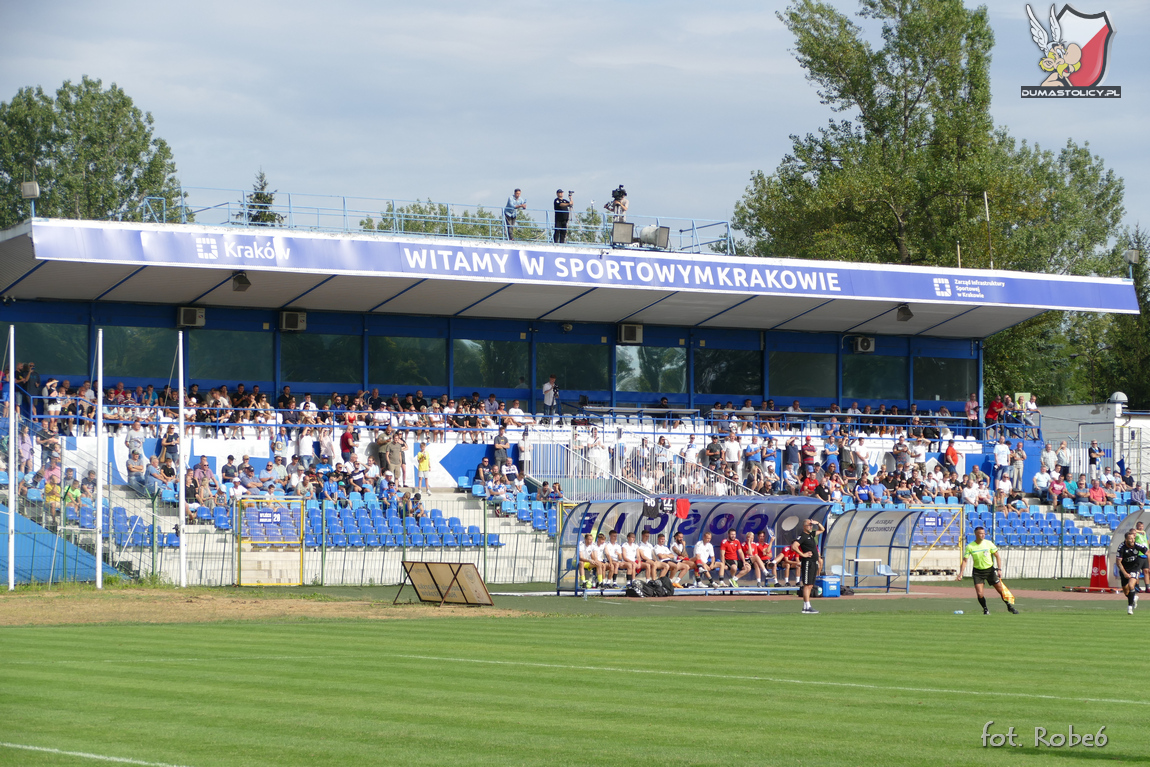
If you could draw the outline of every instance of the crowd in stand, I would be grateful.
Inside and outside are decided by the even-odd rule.
[[[748,492],[815,496],[831,501],[914,503],[938,495],[1003,507],[1018,503],[1032,491],[1046,500],[1104,501],[1125,490],[1142,492],[1132,476],[1112,476],[1091,453],[1091,468],[1099,470],[1089,483],[1069,477],[1070,456],[1066,446],[1042,451],[1043,468],[1027,485],[1022,474],[1026,453],[1021,440],[1013,446],[1006,439],[1038,437],[1038,406],[1032,397],[994,397],[981,419],[976,395],[971,394],[963,413],[953,414],[944,406],[930,413],[884,405],[807,411],[797,399],[784,409],[768,398],[756,408],[748,398],[741,408],[716,402],[705,417],[710,436],[699,441],[665,397],[658,407],[644,409],[654,423],[653,441],[629,448],[620,429],[615,444],[605,444],[601,432],[587,425],[573,429],[573,445],[598,475],[613,474],[651,491],[665,493]],[[414,489],[427,488],[426,445],[433,442],[484,443],[494,447],[492,468],[477,467],[475,481],[484,485],[487,500],[496,503],[524,492],[523,472],[509,458],[508,428],[518,432],[521,459],[528,459],[535,416],[524,411],[519,400],[501,401],[495,395],[425,398],[422,391],[386,397],[376,389],[349,394],[297,395],[286,385],[272,403],[258,386],[189,387],[183,398],[172,386],[137,386],[133,391],[120,383],[106,391],[103,407],[109,430],[123,436],[131,454],[124,469],[131,484],[151,494],[175,488],[174,455],[180,439],[196,433],[227,439],[269,439],[275,459],[258,473],[243,461],[206,480],[197,466],[183,490],[191,502],[210,504],[273,490],[320,500],[345,501],[351,492],[389,493],[391,487],[408,488],[408,441],[415,443]],[[74,387],[51,377],[39,387],[39,398],[18,397],[18,407],[34,407],[39,419],[36,434],[24,427],[19,442],[20,470],[31,473],[35,448],[42,452],[41,481],[53,458],[59,463],[62,436],[91,434],[97,398],[88,381]],[[985,476],[976,465],[960,477],[955,439],[997,436],[994,477]],[[24,392],[38,390],[33,364],[17,367],[17,382]],[[867,441],[893,442],[894,469],[883,468],[886,447],[879,452]],[[144,438],[159,438],[155,456],[143,456]],[[674,452],[667,437],[686,436],[686,444]],[[182,406],[186,431],[179,435],[174,424]],[[418,506],[415,496],[399,494],[395,502]],[[562,413],[547,413],[541,423],[562,422]],[[938,451],[942,459],[928,468],[926,453]]]

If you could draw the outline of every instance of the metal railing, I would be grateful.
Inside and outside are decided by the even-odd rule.
[[[561,483],[565,499],[573,501],[603,500],[642,497],[651,495],[641,484],[621,478],[613,472],[614,462],[609,452],[600,446],[581,451],[559,442],[545,441],[532,446],[530,466],[526,473],[529,478],[541,482]]]
[[[489,205],[431,201],[274,192],[270,203],[252,202],[252,190],[200,187],[182,187],[179,204],[171,208],[146,200],[140,214],[144,220],[177,223],[194,222],[214,226],[252,226],[356,234],[373,233],[448,237],[466,239],[523,241],[555,244],[554,209],[537,206],[520,211],[513,237],[509,238],[501,202]],[[648,225],[669,228],[671,251],[733,253],[729,221],[680,217],[627,215],[627,221],[636,225],[636,232]],[[568,246],[610,246],[613,216],[592,200],[590,210],[572,207],[566,229]]]

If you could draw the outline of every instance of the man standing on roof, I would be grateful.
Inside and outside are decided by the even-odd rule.
[[[572,199],[564,199],[564,190],[556,189],[556,197],[553,202],[554,218],[554,236],[553,241],[556,243],[565,243],[567,239],[567,230],[570,212],[573,202],[573,192],[569,193]]]
[[[503,211],[505,220],[506,236],[508,240],[514,240],[514,232],[518,211],[526,209],[526,200],[521,195],[521,189],[516,188],[512,196],[508,198]]]
[[[998,573],[1001,568],[1001,559],[996,545],[985,537],[985,528],[980,526],[975,528],[975,540],[966,545],[955,581],[961,581],[967,560],[972,560],[972,575],[977,598],[983,609],[983,614],[988,616],[989,612],[984,595],[983,584],[992,585],[999,593],[1009,612],[1018,615],[1018,610],[1008,600]]]

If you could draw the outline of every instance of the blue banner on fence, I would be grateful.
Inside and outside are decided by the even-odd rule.
[[[289,236],[165,225],[41,220],[32,224],[37,259],[107,263],[280,270],[334,274],[602,287],[626,287],[736,294],[909,301],[933,303],[1018,306],[1137,313],[1138,307],[1132,284],[1124,280],[1025,273],[946,269],[667,253],[601,248],[584,250],[524,248],[494,243],[463,243],[445,238],[414,241],[386,238],[296,234]]]

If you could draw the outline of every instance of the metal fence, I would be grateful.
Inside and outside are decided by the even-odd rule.
[[[447,202],[275,192],[271,202],[252,201],[251,190],[196,187],[183,187],[180,206],[168,209],[162,200],[149,198],[142,209],[144,220],[165,223],[195,223],[216,226],[257,226],[341,233],[374,233],[490,240],[508,240],[501,201],[490,206]],[[668,227],[671,251],[731,253],[732,245],[729,221],[672,216],[627,215],[627,222],[635,224],[636,233],[646,226]],[[571,209],[566,229],[567,244],[574,246],[608,246],[611,242],[612,215],[582,195]],[[554,208],[530,207],[519,212],[514,231],[514,241],[554,242]]]

